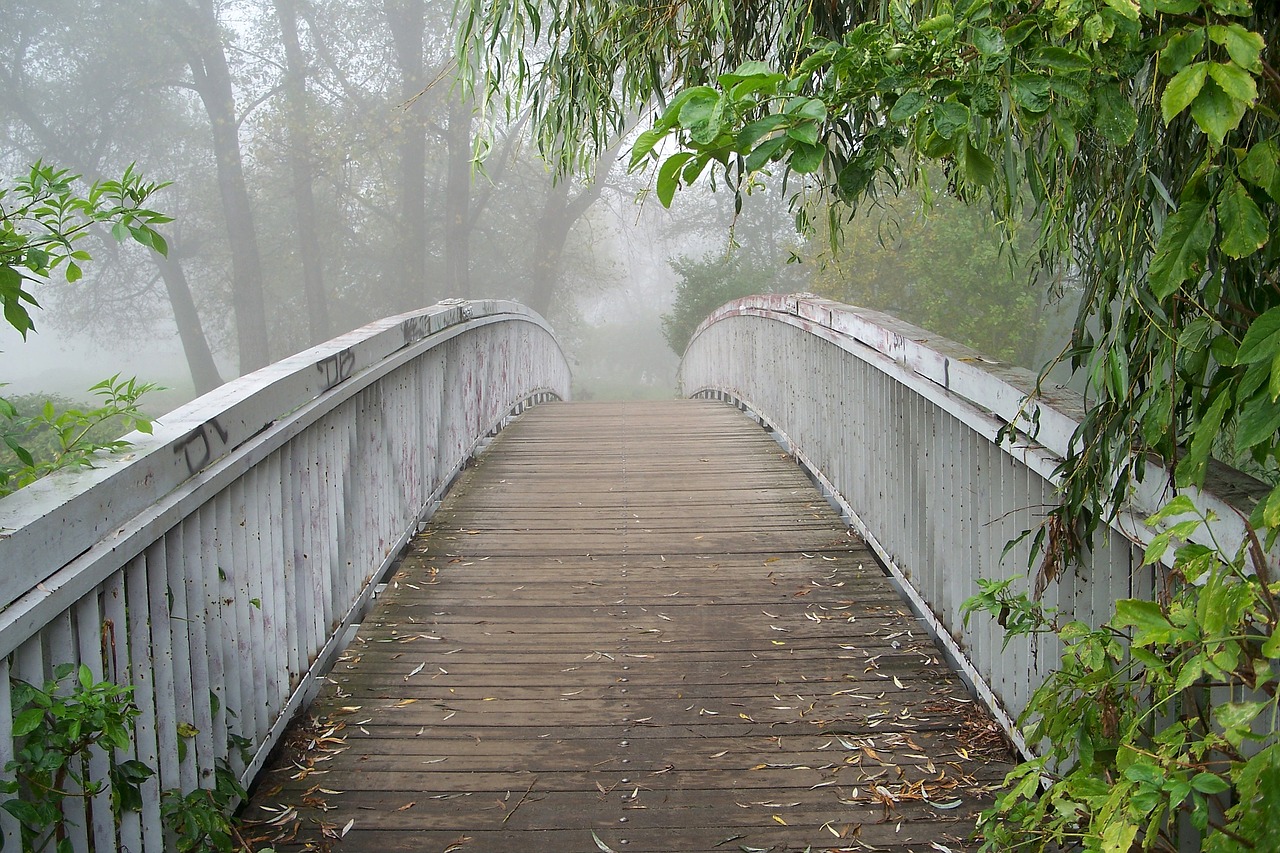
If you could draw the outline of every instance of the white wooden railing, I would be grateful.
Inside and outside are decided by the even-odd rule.
[[[986,614],[973,614],[966,628],[960,611],[964,600],[978,591],[976,579],[1027,576],[1029,540],[1004,553],[1007,543],[1038,524],[1056,501],[1055,470],[1082,415],[1082,398],[1063,388],[1037,388],[1033,373],[991,361],[974,351],[883,314],[804,295],[751,297],[722,306],[698,328],[685,353],[678,377],[685,395],[724,399],[755,415],[792,452],[877,552],[906,595],[1022,751],[1028,750],[1013,722],[1057,659],[1061,648],[1053,639],[1014,638],[1006,647],[1003,629]],[[1109,528],[1093,542],[1085,564],[1046,586],[1044,602],[1095,626],[1109,617],[1117,599],[1151,595],[1155,570],[1141,566],[1142,548],[1155,532],[1142,523],[1165,500],[1168,477],[1151,471]],[[1236,472],[1218,468],[1215,486],[1195,499],[1220,518],[1212,533],[1231,550],[1245,533],[1239,510],[1256,484]],[[998,443],[997,436],[1006,424],[1016,425],[1017,439]]]
[[[96,677],[132,686],[139,709],[135,746],[120,758],[138,758],[158,772],[146,785],[143,810],[113,821],[108,797],[69,807],[75,850],[164,851],[159,792],[210,785],[216,762],[226,761],[245,783],[253,777],[288,721],[307,702],[349,627],[359,619],[380,578],[479,443],[525,406],[569,395],[569,367],[542,318],[513,302],[450,302],[375,323],[241,378],[160,419],[153,436],[133,435],[134,448],[86,473],[54,475],[0,501],[0,767],[14,756],[10,678],[41,684],[59,663],[86,664]],[[6,849],[19,850],[14,819],[0,811]],[[247,760],[228,744],[232,734],[251,743]],[[98,754],[93,772],[106,773],[107,756]]]

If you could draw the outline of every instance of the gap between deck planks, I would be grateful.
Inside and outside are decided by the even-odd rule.
[[[457,484],[403,562],[286,749],[264,773],[245,813],[261,836],[280,834],[276,850],[411,851],[676,853],[680,851],[972,850],[973,816],[1011,765],[996,728],[975,705],[861,541],[848,532],[803,473],[757,425],[730,406],[708,401],[573,403],[539,406],[508,426]]]

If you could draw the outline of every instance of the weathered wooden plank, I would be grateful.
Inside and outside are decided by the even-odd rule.
[[[262,781],[247,814],[279,822],[262,827],[264,837],[285,830],[276,849],[563,851],[598,850],[591,832],[616,850],[705,851],[718,848],[927,850],[930,841],[965,851],[973,817],[1009,766],[1002,744],[862,543],[849,535],[800,470],[752,421],[721,405],[681,401],[668,404],[543,406],[519,419],[466,474],[402,564],[313,707],[314,723],[291,737],[293,748]]]

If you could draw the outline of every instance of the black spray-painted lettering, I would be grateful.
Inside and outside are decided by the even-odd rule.
[[[324,359],[316,364],[316,368],[325,378],[325,390],[329,390],[349,378],[352,374],[355,361],[355,352],[349,348]]]
[[[404,345],[412,344],[424,338],[430,334],[430,315],[421,315],[404,321],[401,325],[404,338]]]
[[[222,427],[217,419],[213,419],[198,427],[174,445],[174,454],[183,454],[190,476],[201,470],[211,461],[215,447],[213,439],[215,435],[220,446],[225,445],[229,436],[228,431]]]

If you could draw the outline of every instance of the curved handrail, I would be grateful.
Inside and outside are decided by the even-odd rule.
[[[133,686],[140,709],[134,754],[159,772],[146,791],[142,817],[128,815],[112,837],[109,802],[94,802],[80,830],[94,833],[96,849],[163,850],[158,791],[209,784],[216,765],[227,761],[244,782],[250,780],[287,723],[304,704],[399,552],[476,448],[511,416],[529,405],[569,396],[570,372],[561,348],[542,317],[515,302],[450,300],[429,308],[381,320],[242,377],[161,418],[150,436],[133,433],[128,453],[102,459],[94,470],[58,473],[0,500],[0,767],[12,757],[10,677],[41,683],[55,663],[85,663],[95,676]],[[0,831],[10,838],[16,826],[0,811]],[[249,759],[240,759],[231,742],[249,743]],[[179,738],[194,732],[180,759]]]
[[[679,381],[685,395],[724,398],[757,415],[810,470],[903,584],[905,592],[1018,743],[1014,723],[1040,678],[1058,660],[1056,643],[1019,638],[1004,647],[1003,631],[991,618],[975,614],[966,625],[959,606],[977,590],[976,579],[1026,572],[1029,543],[1004,549],[1056,502],[1057,470],[1084,411],[1084,400],[1070,389],[1040,384],[1032,372],[990,360],[973,350],[884,314],[802,294],[747,297],[720,307],[695,330],[680,366]],[[1142,548],[1156,532],[1142,521],[1169,497],[1167,473],[1154,466],[1087,554],[1087,564],[1045,593],[1051,603],[1094,625],[1108,617],[1115,599],[1149,595],[1153,570],[1142,567]],[[1213,532],[1220,547],[1232,548],[1243,539],[1247,509],[1260,492],[1257,481],[1223,466],[1214,466],[1211,484],[1194,499],[1219,517]]]

